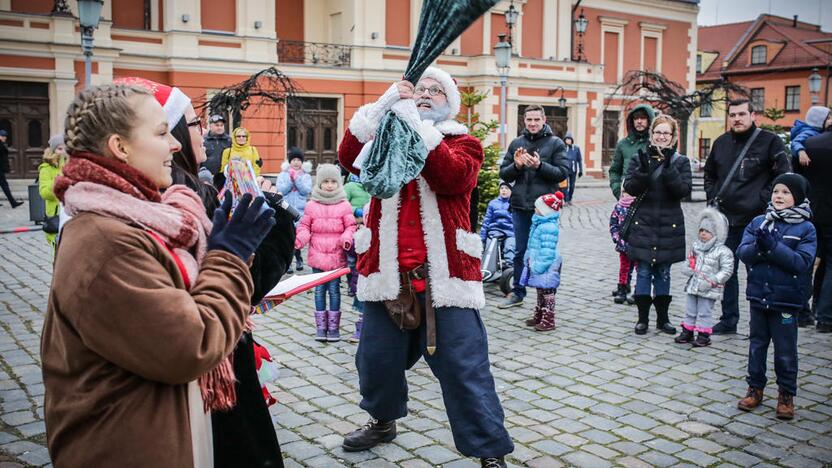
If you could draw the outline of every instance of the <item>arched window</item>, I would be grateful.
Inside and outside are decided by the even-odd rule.
[[[762,64],[766,64],[767,60],[767,47],[763,45],[760,45],[752,47],[751,52],[751,64],[754,65]]]

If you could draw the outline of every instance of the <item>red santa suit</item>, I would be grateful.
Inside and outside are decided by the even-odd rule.
[[[393,110],[419,132],[429,152],[425,165],[420,175],[392,197],[384,200],[373,198],[365,222],[369,228],[356,233],[354,240],[358,261],[358,298],[363,301],[395,300],[399,290],[399,272],[416,268],[427,261],[432,300],[435,307],[449,306],[480,309],[485,305],[480,265],[482,246],[479,235],[471,231],[469,213],[471,192],[476,187],[478,174],[484,157],[481,141],[467,134],[467,127],[451,119],[440,122],[423,121],[404,109],[406,104],[415,109],[413,102],[400,101],[397,88],[394,84],[377,102],[363,106],[354,114],[338,151],[340,164],[354,173],[360,173],[360,167],[355,167],[356,159],[364,146],[374,135],[381,119],[387,110]],[[459,93],[453,80],[442,70],[431,68],[422,76],[437,79],[446,91],[452,117],[459,112]]]

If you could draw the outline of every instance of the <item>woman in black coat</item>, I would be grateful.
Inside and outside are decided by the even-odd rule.
[[[641,335],[647,333],[651,303],[655,305],[657,316],[657,329],[668,334],[675,334],[676,330],[670,324],[668,311],[671,300],[670,291],[670,268],[673,263],[685,260],[686,252],[684,216],[680,200],[689,196],[692,188],[692,178],[689,160],[676,151],[678,127],[674,119],[666,115],[661,115],[653,120],[650,130],[650,144],[646,152],[639,150],[636,158],[630,163],[624,184],[624,190],[642,201],[631,204],[632,220],[626,239],[629,245],[628,256],[639,264],[634,298],[638,309],[638,321],[635,327],[635,333]]]
[[[214,411],[212,415],[214,467],[283,467],[281,451],[255,366],[254,341],[251,332],[245,331],[235,348],[232,359],[235,377],[236,405],[227,412]],[[255,252],[250,269],[254,285],[251,304],[256,306],[287,270],[293,257],[295,236],[294,220],[291,214],[281,206],[283,198],[278,194],[264,192],[267,204],[275,210],[276,223]],[[195,126],[187,123],[189,111],[170,132],[180,142],[182,149],[173,155],[172,174],[175,183],[184,184],[198,193],[210,217],[218,205],[217,189],[199,180],[198,175],[199,162],[198,153],[203,152],[201,136]]]

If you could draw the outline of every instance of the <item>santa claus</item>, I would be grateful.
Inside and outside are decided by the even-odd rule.
[[[460,94],[455,81],[447,72],[430,66],[415,86],[405,80],[393,84],[376,102],[363,106],[354,114],[338,152],[342,166],[360,175],[365,145],[368,149],[384,114],[391,110],[418,132],[429,153],[419,177],[405,184],[398,194],[386,199],[373,198],[365,218],[366,228],[355,235],[354,243],[358,257],[358,299],[365,301],[363,329],[356,357],[362,400],[360,404],[372,417],[365,426],[347,435],[342,446],[347,451],[366,450],[396,437],[395,420],[407,415],[407,387],[405,373],[422,355],[440,381],[456,447],[466,456],[479,457],[484,466],[505,467],[504,456],[514,449],[504,425],[504,414],[496,393],[488,359],[487,336],[478,311],[485,303],[480,271],[481,239],[471,231],[469,216],[470,200],[484,156],[481,141],[467,134],[467,127],[453,120],[460,110]],[[384,301],[396,300],[401,291],[412,291],[421,305],[422,319],[417,329],[403,329],[390,318]]]

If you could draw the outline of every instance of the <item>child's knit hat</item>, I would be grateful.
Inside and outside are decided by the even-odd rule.
[[[803,176],[795,173],[784,173],[775,178],[772,184],[772,190],[778,183],[787,186],[793,197],[795,205],[799,205],[805,201],[809,191],[808,182]]]
[[[535,208],[539,210],[542,216],[549,216],[560,210],[563,204],[564,195],[560,191],[553,194],[545,194],[537,198],[535,202]]]
[[[824,128],[824,124],[830,112],[830,108],[823,106],[811,106],[807,112],[806,117],[806,123],[811,126],[816,128],[822,131]]]

